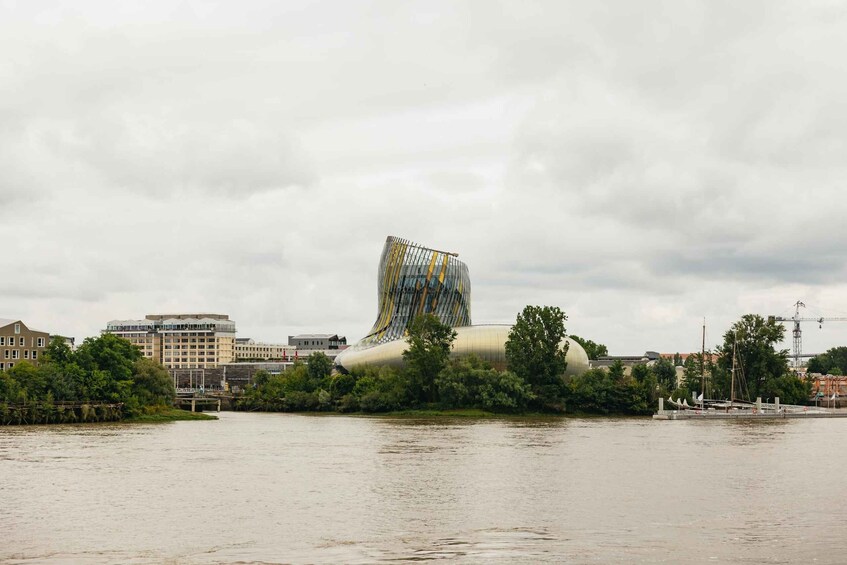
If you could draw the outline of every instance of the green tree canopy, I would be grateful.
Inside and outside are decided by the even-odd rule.
[[[442,323],[435,315],[430,313],[417,316],[410,325],[406,339],[408,347],[403,353],[410,385],[410,392],[415,402],[435,402],[437,398],[437,388],[435,384],[435,380],[440,371],[446,366],[452,346],[457,334],[450,326]]]
[[[701,376],[701,369],[706,382],[706,388],[709,389],[709,383],[711,379],[712,368],[711,354],[708,352],[704,358],[699,352],[688,355],[683,365],[684,369],[683,386],[689,391],[694,392],[698,395],[703,392],[703,379]]]
[[[677,381],[676,370],[673,362],[667,358],[661,357],[654,363],[652,369],[660,386],[664,387],[665,391],[669,392],[674,391],[677,387]]]
[[[86,339],[76,352],[70,350],[62,340],[54,339],[48,346],[37,367],[27,362],[18,363],[0,376],[0,403],[20,404],[27,402],[38,402],[46,408],[39,421],[50,422],[59,417],[53,408],[54,402],[122,404],[124,409],[115,413],[118,417],[135,415],[150,407],[171,404],[175,395],[171,377],[162,366],[142,356],[139,349],[126,340],[109,333],[98,337]],[[76,421],[75,417],[59,421]]]
[[[76,362],[86,370],[103,370],[117,380],[130,380],[133,374],[135,362],[142,357],[139,348],[123,338],[108,333],[95,338],[86,338],[74,355]]]
[[[317,351],[311,354],[307,360],[307,366],[310,379],[317,381],[321,381],[326,378],[329,377],[333,368],[333,362],[325,353]]]
[[[564,312],[557,307],[527,305],[517,317],[516,322],[510,331],[505,347],[505,353],[509,370],[529,384],[533,394],[542,407],[549,409],[561,403],[564,392],[563,376],[567,366],[566,358],[567,345],[562,346],[562,341],[566,335],[565,322],[567,318]]]
[[[607,346],[593,341],[589,339],[585,339],[579,336],[571,334],[568,337],[581,345],[586,352],[590,360],[595,360],[601,357],[608,355],[608,351]]]
[[[734,348],[736,360],[736,398],[742,398],[748,393],[751,400],[759,396],[767,397],[774,387],[774,382],[788,373],[787,350],[777,350],[773,347],[784,338],[785,328],[774,321],[769,321],[758,315],[746,314],[724,334],[723,344],[717,348],[717,370],[715,376],[715,387],[717,395],[729,398],[731,383],[730,383]]]
[[[847,347],[839,346],[828,350],[824,353],[810,359],[807,366],[808,373],[836,374],[841,375],[847,374]]]
[[[42,361],[55,362],[53,363],[64,364],[70,362],[73,354],[72,351],[63,338],[55,337],[50,342],[45,350]]]
[[[145,406],[159,405],[164,406],[172,404],[176,395],[172,378],[166,369],[158,363],[146,358],[139,358],[134,365],[132,391],[133,396],[137,399],[140,405]]]

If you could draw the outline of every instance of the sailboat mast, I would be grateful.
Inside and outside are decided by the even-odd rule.
[[[706,397],[705,388],[705,347],[705,316],[703,320],[702,335],[701,358],[700,357],[701,373],[701,392],[704,403]]]
[[[731,373],[731,387],[730,402],[730,406],[732,406],[734,399],[735,374],[736,368],[736,356],[737,336],[737,332],[734,337],[733,348],[732,366]]]

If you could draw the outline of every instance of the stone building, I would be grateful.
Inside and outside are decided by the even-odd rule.
[[[20,320],[0,318],[0,366],[0,370],[11,368],[17,363],[24,361],[37,365],[43,353],[49,342],[49,333],[31,329]]]

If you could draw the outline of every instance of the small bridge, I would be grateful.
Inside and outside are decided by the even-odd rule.
[[[197,388],[192,387],[190,388],[176,388],[177,395],[173,405],[188,410],[189,408],[191,412],[216,409],[219,413],[221,409],[221,397],[201,387]]]

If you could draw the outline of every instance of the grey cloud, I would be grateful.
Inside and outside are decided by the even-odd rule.
[[[435,189],[456,193],[459,192],[471,192],[483,188],[486,184],[485,178],[480,175],[468,171],[460,170],[457,171],[445,170],[436,172],[429,174],[427,179],[430,186]]]
[[[296,7],[271,1],[209,4],[30,3],[0,8],[0,68],[0,239],[10,252],[0,256],[0,269],[17,275],[0,290],[0,312],[18,312],[38,326],[92,335],[109,319],[166,310],[212,309],[230,313],[246,335],[271,341],[299,331],[339,331],[354,339],[370,327],[376,304],[376,268],[385,235],[393,234],[459,253],[472,270],[475,321],[510,321],[526,303],[556,303],[573,314],[568,326],[619,351],[688,347],[679,329],[691,323],[696,335],[701,313],[728,323],[746,304],[764,310],[804,293],[835,303],[843,300],[843,207],[845,87],[839,54],[846,49],[842,6],[793,2],[672,2],[319,3]]]
[[[80,158],[106,177],[110,185],[131,187],[161,192],[184,189],[204,190],[214,193],[247,194],[270,189],[311,184],[315,176],[309,169],[304,155],[281,135],[248,122],[235,121],[223,123],[181,123],[178,116],[173,119],[153,119],[121,120],[102,124],[94,131],[86,132],[86,137],[94,141],[76,152]]]

